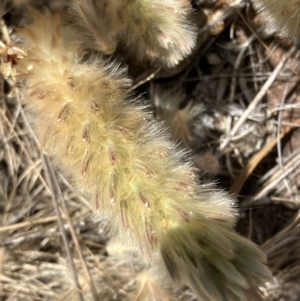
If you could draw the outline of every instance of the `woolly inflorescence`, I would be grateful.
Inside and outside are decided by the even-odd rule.
[[[267,22],[270,27],[290,37],[300,39],[300,2],[297,0],[290,0],[286,1],[280,0],[253,0],[254,5],[258,10],[265,17]]]
[[[64,45],[64,38],[59,15],[33,13],[35,21],[32,26],[27,26],[18,32],[26,40],[27,57],[19,62],[17,66],[19,73],[26,78],[26,89],[23,102],[32,122],[42,147],[53,159],[57,166],[69,176],[77,187],[86,197],[95,215],[105,217],[120,240],[135,247],[139,252],[142,260],[162,273],[166,271],[175,282],[189,284],[200,300],[222,301],[227,300],[257,300],[258,287],[271,278],[268,270],[264,265],[266,259],[263,253],[251,242],[235,233],[234,228],[236,217],[232,199],[226,194],[216,190],[212,185],[197,182],[197,174],[185,152],[181,151],[170,141],[161,124],[155,121],[138,99],[129,94],[130,81],[126,77],[124,72],[114,63],[107,64],[97,57],[87,60],[79,59],[76,54],[77,45]]]
[[[76,0],[72,6],[72,12],[76,33],[82,35],[83,46],[98,50],[106,54],[112,54],[118,45],[126,49],[126,53],[129,53],[136,61],[158,63],[171,67],[175,65],[190,53],[195,44],[196,34],[196,29],[191,20],[191,10],[189,1],[185,0],[167,0],[163,1],[159,0],[100,0]]]

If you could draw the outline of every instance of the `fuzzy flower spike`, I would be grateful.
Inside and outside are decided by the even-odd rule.
[[[226,194],[217,190],[211,185],[197,182],[197,173],[187,155],[172,143],[160,124],[127,92],[130,84],[123,71],[113,64],[107,65],[95,57],[88,62],[81,62],[69,47],[65,47],[62,37],[62,29],[59,17],[50,14],[42,15],[34,13],[35,24],[22,29],[19,33],[26,41],[27,57],[19,62],[18,69],[26,78],[27,86],[23,101],[43,148],[50,154],[54,161],[72,180],[89,201],[89,205],[97,216],[106,217],[121,242],[135,246],[140,253],[141,260],[156,268],[160,275],[165,272],[178,284],[188,283],[200,300],[222,301],[249,300],[257,300],[258,287],[271,279],[271,275],[264,264],[266,260],[265,255],[253,243],[237,234],[234,230],[236,215],[232,199]]]
[[[267,22],[270,27],[290,37],[298,39],[300,38],[300,2],[297,0],[290,0],[286,1],[280,0],[253,0],[254,5],[258,10],[265,17]]]
[[[76,34],[81,33],[82,45],[95,49],[107,54],[113,53],[119,43],[131,55],[138,61],[148,61],[165,65],[168,67],[172,67],[189,54],[195,45],[196,33],[196,27],[191,21],[191,10],[189,1],[185,0],[138,0],[74,0],[72,6],[73,10],[72,14],[75,27]]]

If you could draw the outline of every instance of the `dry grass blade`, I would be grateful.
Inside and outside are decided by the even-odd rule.
[[[51,164],[48,158],[43,154],[42,156],[44,168],[46,175],[47,181],[49,185],[53,202],[57,217],[57,219],[63,240],[67,256],[69,266],[72,273],[72,276],[75,284],[78,289],[78,292],[80,301],[84,300],[80,286],[77,273],[71,253],[68,240],[66,234],[64,227],[60,210],[57,200],[59,199],[61,204],[63,202],[61,193],[59,187],[57,183],[55,174]],[[69,223],[70,227],[74,228],[71,223]]]
[[[249,176],[251,175],[253,171],[265,156],[276,146],[278,142],[278,138],[274,139],[271,141],[262,149],[255,155],[254,155],[248,163],[243,169],[241,173],[237,176],[230,187],[229,191],[234,194],[238,194]],[[295,128],[294,126],[287,126],[282,132],[279,137],[279,139],[283,139],[291,130]],[[246,206],[246,203],[242,205]],[[295,127],[297,123],[298,122],[296,122]]]
[[[31,221],[19,223],[15,223],[11,225],[5,226],[1,226],[0,228],[0,232],[10,231],[13,230],[21,228],[28,226],[32,226],[33,225],[47,223],[52,221],[56,221],[57,219],[57,217],[55,216],[51,217],[48,217]]]
[[[248,201],[243,203],[243,206],[247,207],[248,206],[253,202],[262,198],[274,188],[281,181],[287,178],[287,176],[299,167],[300,161],[300,154],[296,156],[284,165],[282,169],[272,175],[272,176],[256,194]]]
[[[233,128],[231,129],[229,134],[224,139],[220,146],[220,150],[224,150],[232,138],[233,137],[234,137],[238,130],[243,124],[249,116],[253,110],[257,107],[259,103],[262,99],[282,69],[285,65],[289,58],[293,57],[298,50],[297,46],[292,46],[288,53],[283,57],[274,70],[272,74],[264,84],[259,92],[245,111]]]

